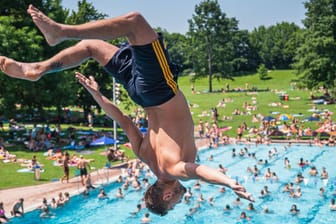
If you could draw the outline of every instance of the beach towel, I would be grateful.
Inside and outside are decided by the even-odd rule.
[[[23,168],[18,170],[17,171],[17,172],[22,173],[34,173],[34,170],[29,168]],[[41,168],[40,172],[44,172],[46,170],[42,169]]]
[[[63,166],[63,163],[60,163],[56,161],[53,161],[53,165],[56,166]],[[75,163],[69,163],[69,165],[68,163],[69,167],[75,167],[78,165]]]

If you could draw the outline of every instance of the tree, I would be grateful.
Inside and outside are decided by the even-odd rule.
[[[13,16],[17,18],[19,18],[27,14],[27,9],[30,3],[31,4],[32,4],[38,7],[38,8],[42,8],[42,1],[40,0],[32,0],[28,1],[22,0],[1,0],[0,3],[0,15],[3,16]]]
[[[304,3],[305,7],[307,10],[306,17],[303,21],[306,28],[304,34],[304,42],[300,48],[299,48],[295,57],[295,62],[293,67],[297,70],[298,75],[301,82],[310,89],[321,85],[327,88],[335,88],[336,70],[336,0],[311,0]]]
[[[101,90],[108,97],[112,98],[113,91],[112,84],[112,78],[106,74],[106,73],[98,63],[91,59],[84,63],[79,66],[76,70],[84,74],[90,75],[94,76],[97,82],[101,83]],[[71,13],[66,19],[66,24],[82,24],[88,22],[105,18],[108,15],[100,13],[93,7],[92,3],[87,3],[87,0],[83,0],[78,2],[78,11],[71,11]],[[73,74],[69,76],[73,78],[68,81],[72,83],[72,88],[76,90],[75,92],[76,98],[75,103],[84,109],[84,119],[91,110],[91,106],[95,106],[98,107],[98,104],[94,101],[92,97],[82,86],[75,82]],[[78,41],[68,41],[72,45]]]
[[[27,11],[28,4],[22,4],[25,2],[16,0],[11,2],[7,1],[1,2],[5,8],[1,8],[5,16],[1,16],[0,21],[1,25],[0,44],[0,50],[2,54],[15,59],[15,60],[28,62],[35,61],[40,61],[50,57],[65,47],[67,45],[60,45],[56,47],[49,47],[41,34],[33,23]],[[50,75],[44,77],[38,82],[30,82],[23,80],[13,79],[6,76],[1,76],[1,81],[6,84],[1,93],[1,97],[3,97],[2,105],[4,109],[3,114],[14,114],[16,109],[15,105],[20,105],[22,110],[29,111],[32,115],[37,109],[37,113],[44,119],[45,113],[44,107],[56,106],[61,107],[60,105],[68,105],[73,102],[75,95],[71,94],[72,88],[65,89],[68,83],[66,79],[61,79],[57,76]],[[64,22],[68,12],[63,10],[59,0],[37,1],[30,1],[45,12],[52,18],[60,22]]]
[[[259,79],[262,80],[266,80],[268,78],[267,73],[267,69],[264,64],[261,64],[258,68],[257,72],[259,75]]]
[[[190,45],[189,60],[196,75],[197,76],[208,76],[209,80],[209,92],[212,92],[212,80],[214,77],[219,78],[231,78],[233,71],[233,60],[235,52],[234,49],[235,47],[232,40],[234,35],[238,30],[238,23],[236,19],[232,18],[227,18],[225,13],[222,12],[218,3],[216,0],[206,0],[195,6],[195,13],[189,21],[189,31],[187,34],[190,41]]]
[[[43,76],[38,82],[30,82],[23,80],[15,79],[5,76],[0,76],[0,81],[7,84],[0,91],[1,102],[0,111],[1,112],[13,115],[16,109],[15,105],[20,105],[23,110],[27,111],[31,114],[36,113],[40,115],[42,119],[47,119],[45,112],[45,107],[56,107],[58,112],[58,116],[61,116],[62,108],[72,105],[83,105],[84,108],[88,108],[92,105],[96,105],[92,98],[75,80],[73,70],[67,70],[56,74]],[[30,62],[31,61],[40,61],[53,56],[60,51],[76,43],[78,41],[67,41],[53,47],[48,46],[43,36],[33,23],[29,15],[26,11],[29,4],[20,4],[24,1],[17,0],[11,1],[2,1],[1,5],[5,7],[0,9],[6,16],[0,16],[0,52],[5,55],[20,61]],[[59,0],[50,0],[42,1],[36,0],[31,2],[56,21],[63,23],[78,24],[104,18],[106,15],[97,12],[95,8],[84,0],[78,2],[78,12],[72,11],[70,17],[68,10],[62,8]],[[96,63],[91,60],[76,69],[86,74],[96,74],[97,81],[104,84],[102,87],[102,91],[111,89],[112,83],[111,77],[103,74],[105,73],[101,67]],[[106,91],[106,96],[112,96],[112,91]],[[79,94],[81,89],[83,94]],[[77,99],[77,95],[82,97]]]
[[[18,26],[18,17],[14,15],[12,16],[1,16],[0,19],[0,49],[1,53],[10,57],[24,61],[29,61],[33,58],[40,58],[40,56],[43,52],[43,49],[40,45],[42,38],[37,35],[36,31],[25,25]],[[35,99],[34,95],[31,95],[29,100],[25,102],[24,101],[27,97],[29,90],[34,90],[33,83],[29,83],[22,80],[17,80],[1,75],[0,78],[1,83],[7,83],[1,88],[0,93],[1,97],[3,98],[1,106],[1,112],[6,115],[11,114],[15,111],[15,104],[26,105],[30,108],[33,107],[34,103],[32,99]]]
[[[106,17],[107,17],[107,15],[102,13],[100,13],[96,10],[92,4],[93,3],[89,3],[85,0],[81,0],[80,2],[79,0],[77,4],[78,8],[78,12],[72,11],[70,15],[66,20],[66,23],[69,24],[82,24],[91,21],[102,19]]]
[[[265,64],[268,68],[281,69],[289,69],[293,62],[296,50],[302,43],[299,35],[297,35],[301,30],[298,26],[293,23],[282,22],[272,26],[268,27],[260,26],[252,31],[250,35],[250,40],[252,49],[255,49],[257,54],[255,58],[257,59],[257,63]]]
[[[232,62],[233,70],[233,75],[240,75],[246,73],[246,72],[255,71],[257,67],[258,63],[255,50],[252,45],[250,41],[249,34],[247,30],[240,30],[235,32],[233,37],[232,40],[234,48],[234,54]]]

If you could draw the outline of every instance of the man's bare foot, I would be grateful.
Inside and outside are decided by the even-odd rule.
[[[6,74],[11,77],[16,78],[32,81],[36,81],[40,79],[43,74],[37,70],[37,66],[32,63],[22,63],[6,57],[0,56],[0,70]]]
[[[31,15],[32,19],[36,26],[37,26],[44,36],[47,42],[50,46],[54,46],[63,41],[63,39],[60,34],[61,28],[60,24],[51,19],[44,14],[38,9],[33,6],[34,5],[29,5],[27,12]]]

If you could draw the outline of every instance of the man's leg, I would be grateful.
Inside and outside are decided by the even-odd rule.
[[[129,13],[125,15],[114,18],[95,21],[79,25],[69,25],[57,23],[45,15],[31,4],[27,10],[34,22],[43,34],[45,37],[49,45],[53,46],[67,39],[94,39],[111,40],[120,37],[127,37],[130,44],[133,45],[144,45],[152,42],[157,38],[157,34],[150,26],[140,13],[134,12]]]
[[[103,66],[105,66],[117,51],[119,48],[104,41],[100,40],[83,40],[77,44],[60,52],[51,58],[41,62],[27,63],[19,62],[9,58],[0,56],[0,70],[1,70],[8,75],[14,78],[24,79],[32,81],[35,81],[42,77],[44,74],[57,72],[78,66],[84,61],[90,58],[94,59]]]

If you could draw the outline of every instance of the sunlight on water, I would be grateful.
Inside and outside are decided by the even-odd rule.
[[[165,216],[161,217],[151,214],[152,223],[245,223],[238,219],[243,210],[252,219],[247,223],[269,223],[271,219],[273,223],[336,223],[336,213],[329,210],[330,200],[335,197],[334,192],[336,188],[336,171],[335,160],[336,150],[332,147],[312,147],[305,145],[295,145],[287,146],[287,151],[282,144],[274,144],[269,146],[263,145],[255,146],[235,145],[223,146],[217,149],[206,149],[199,152],[200,162],[216,168],[221,164],[228,169],[227,174],[244,185],[248,191],[252,193],[256,201],[254,202],[255,211],[247,211],[248,201],[241,200],[242,205],[238,206],[233,203],[237,197],[229,188],[225,193],[219,193],[220,187],[201,182],[199,190],[194,189],[195,180],[183,182],[186,187],[190,187],[193,194],[189,203],[183,202],[179,204]],[[97,199],[98,189],[90,192],[90,196],[85,198],[81,195],[74,196],[64,207],[51,211],[55,214],[52,218],[44,219],[39,218],[40,211],[34,211],[26,214],[24,218],[16,218],[10,222],[14,224],[18,223],[33,224],[45,223],[49,224],[64,223],[70,224],[87,223],[103,224],[108,223],[140,223],[146,209],[142,209],[135,217],[131,213],[141,201],[144,191],[136,191],[131,187],[126,191],[124,199],[116,199],[115,194],[121,183],[112,183],[104,187],[110,199],[103,200]],[[294,190],[299,186],[302,192],[302,198],[291,198],[288,192],[283,193],[284,185],[289,182],[294,182]],[[196,206],[200,192],[206,201],[200,203],[200,207],[193,215],[188,215],[190,209]],[[267,180],[264,175],[268,168],[278,176],[279,181]],[[320,180],[321,167],[326,167],[329,174],[329,180]],[[249,155],[232,157],[232,149],[235,148],[237,155],[242,148],[243,152],[245,146]],[[255,165],[260,170],[257,178],[247,171],[248,166],[253,169]],[[296,204],[300,211],[298,215],[294,216],[289,213],[292,204]],[[310,177],[309,172],[311,166],[315,166],[319,173],[317,177]],[[311,162],[310,166],[302,168],[298,165],[300,158]],[[300,171],[305,179],[299,184],[295,184],[295,178]],[[269,196],[262,198],[258,198],[266,185],[269,191]],[[284,161],[286,157],[290,160],[291,169],[284,168]],[[267,165],[257,163],[260,159],[269,161]],[[208,198],[214,197],[214,205],[209,204]],[[319,194],[319,188],[324,188],[324,197]],[[276,155],[270,156],[269,152],[276,148]],[[223,211],[226,205],[231,207],[230,211]],[[266,214],[262,211],[267,207],[271,212]],[[149,182],[153,183],[156,179],[152,178]],[[213,161],[207,160],[212,155]],[[251,157],[254,153],[256,158]]]

